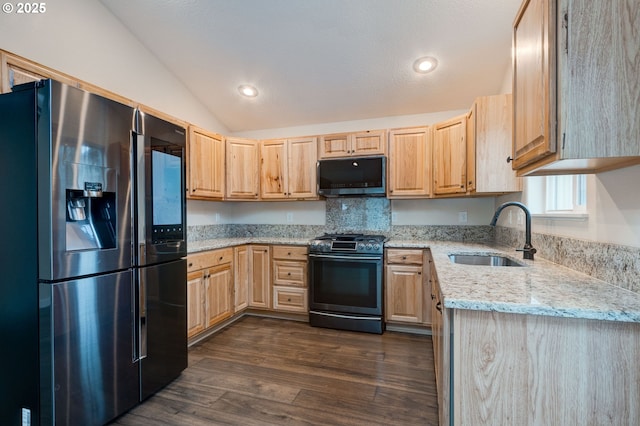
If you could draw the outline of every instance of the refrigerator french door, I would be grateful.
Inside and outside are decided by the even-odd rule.
[[[134,223],[136,231],[134,267],[138,297],[138,307],[140,362],[140,399],[144,400],[177,377],[187,367],[186,284],[186,236],[185,129],[138,110],[136,118],[135,153],[134,163],[135,185]]]
[[[49,79],[14,87],[12,93],[0,95],[0,143],[4,154],[0,158],[0,197],[4,203],[0,213],[6,244],[0,245],[0,297],[10,305],[0,311],[0,338],[11,351],[0,351],[0,373],[11,380],[1,380],[0,424],[59,424],[102,425],[121,414],[178,375],[186,366],[186,298],[184,168],[184,129],[149,116],[142,117],[136,109]],[[140,168],[136,154],[140,146],[143,153]]]

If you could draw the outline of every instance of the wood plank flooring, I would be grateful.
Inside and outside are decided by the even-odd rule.
[[[155,395],[112,423],[116,425],[215,425],[219,424],[252,425],[437,425],[437,401],[431,337],[393,332],[377,335],[310,327],[307,323],[251,316],[246,316],[227,328],[191,348],[189,354],[189,366],[179,378]]]

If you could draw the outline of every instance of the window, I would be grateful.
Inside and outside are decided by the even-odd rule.
[[[562,176],[547,176],[545,184],[545,213],[577,213],[586,211],[586,175],[564,175]]]
[[[556,176],[529,177],[526,181],[527,204],[528,204],[532,213],[537,216],[564,218],[574,218],[583,219],[587,217],[587,175],[561,175]]]

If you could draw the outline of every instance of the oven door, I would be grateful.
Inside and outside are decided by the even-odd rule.
[[[325,311],[341,313],[380,316],[382,315],[382,283],[383,265],[382,256],[378,256],[351,254],[317,254],[309,253],[310,295],[309,306],[310,310]]]

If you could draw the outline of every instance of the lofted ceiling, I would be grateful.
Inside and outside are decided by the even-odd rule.
[[[511,27],[521,0],[138,0],[100,0],[211,112],[231,132],[276,128],[463,109],[468,108],[476,96],[499,93],[511,60]],[[435,56],[439,63],[436,70],[428,74],[415,73],[411,65],[421,56]],[[259,97],[245,98],[239,95],[237,87],[243,84],[251,84],[259,89]]]

